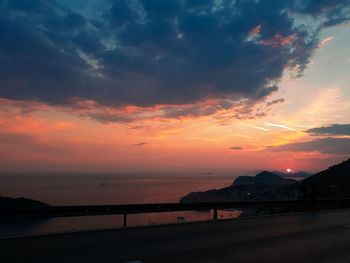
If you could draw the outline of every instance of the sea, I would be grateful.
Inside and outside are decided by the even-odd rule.
[[[105,205],[128,204],[166,203],[174,203],[179,202],[180,198],[193,191],[205,191],[211,189],[217,189],[231,185],[239,175],[232,173],[170,173],[64,173],[16,174],[0,174],[0,196],[9,197],[24,197],[37,200],[53,206],[82,205]],[[108,215],[106,216],[93,216],[24,220],[6,221],[0,222],[0,238],[20,236],[27,236],[66,232],[120,228],[123,227],[123,219],[121,215]],[[180,223],[210,220],[213,216],[211,211],[182,211],[178,212],[170,212],[127,215],[127,227],[133,227],[149,225]],[[219,219],[234,218],[239,216],[240,211],[219,211],[218,215]]]

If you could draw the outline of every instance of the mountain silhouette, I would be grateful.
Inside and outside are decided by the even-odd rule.
[[[250,176],[241,176],[236,179],[231,186],[220,189],[214,189],[202,192],[192,192],[180,199],[180,202],[203,202],[226,201],[238,201],[261,200],[297,199],[299,192],[299,183],[292,179],[284,178],[271,172],[264,171],[255,175],[254,177]]]
[[[14,198],[4,197],[0,197],[0,207],[41,207],[50,206],[46,204],[36,200],[21,197],[19,198]]]
[[[332,198],[350,198],[350,158],[342,163],[332,166],[325,170],[299,181],[285,177],[283,173],[263,171],[253,176],[240,176],[234,181],[232,185],[221,189],[214,189],[202,192],[193,192],[181,198],[179,202],[203,202],[226,201],[248,201],[252,200],[257,201],[280,200],[295,199],[309,199]],[[307,176],[307,173],[302,172],[300,176]]]
[[[304,192],[305,198],[317,198],[315,199],[324,198],[350,198],[350,159],[349,159],[339,164],[332,166],[327,169],[305,179],[302,182],[301,188]]]

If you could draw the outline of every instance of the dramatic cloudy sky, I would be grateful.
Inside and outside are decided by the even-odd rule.
[[[9,171],[245,171],[263,169],[319,170],[350,156],[350,0],[103,0],[99,1],[85,0],[2,0],[0,7],[0,171]]]

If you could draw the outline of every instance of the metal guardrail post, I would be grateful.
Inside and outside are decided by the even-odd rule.
[[[218,212],[217,208],[214,208],[213,211],[213,220],[216,221],[217,221],[218,217],[217,212],[218,214]]]
[[[125,212],[123,215],[123,227],[126,228],[127,224],[127,215]]]

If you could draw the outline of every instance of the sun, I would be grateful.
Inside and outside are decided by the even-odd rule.
[[[286,169],[287,173],[291,173],[292,171],[292,169],[288,168]]]

